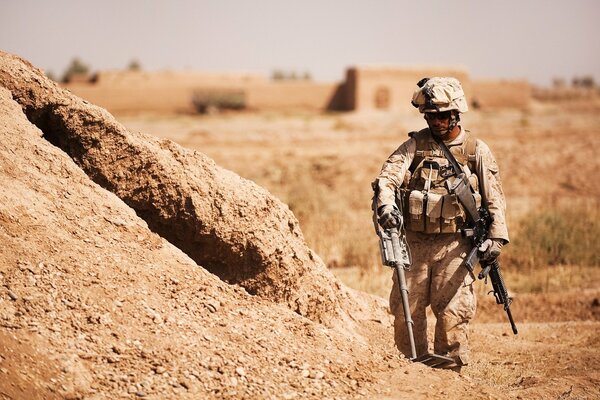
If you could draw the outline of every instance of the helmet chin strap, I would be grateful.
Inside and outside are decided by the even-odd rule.
[[[454,110],[453,110],[450,117],[448,128],[447,130],[438,134],[433,132],[435,131],[431,128],[429,121],[428,123],[431,133],[437,136],[443,137],[444,136],[448,136],[452,131],[458,124],[460,120],[460,116],[458,112]]]
[[[447,134],[449,134],[458,124],[460,120],[460,116],[458,112],[453,110],[451,114],[449,125],[449,127],[446,133]]]

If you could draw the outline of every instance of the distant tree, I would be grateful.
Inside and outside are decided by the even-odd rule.
[[[553,86],[555,88],[563,88],[566,86],[566,82],[564,78],[560,78],[556,77],[558,78],[553,78],[553,82],[552,80]]]
[[[578,77],[574,77],[572,81],[572,86],[574,87],[587,88],[594,88],[595,86],[595,82],[593,77],[589,75],[585,75],[587,76]]]
[[[67,83],[76,75],[85,75],[89,73],[90,69],[88,65],[83,63],[78,57],[72,59],[70,64],[65,71],[62,78],[62,82]]]
[[[271,79],[277,81],[284,80],[285,78],[285,73],[282,71],[278,69],[277,69],[272,72]]]
[[[593,77],[589,75],[581,77],[580,82],[581,86],[585,88],[594,88],[595,86],[595,82]]]
[[[54,75],[53,71],[49,70],[50,71],[46,71],[45,74],[48,78],[54,81],[57,81],[55,74]]]
[[[130,71],[139,71],[143,68],[142,67],[140,63],[137,59],[132,59],[128,65],[127,69]]]
[[[291,70],[287,71],[282,70],[278,69],[274,70],[271,76],[271,80],[280,81],[287,80],[285,81],[296,80],[312,80],[311,74],[307,71],[300,73],[296,71]]]

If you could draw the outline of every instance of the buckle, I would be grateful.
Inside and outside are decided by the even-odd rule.
[[[450,177],[456,174],[455,173],[455,172],[451,165],[444,165],[439,167],[439,173],[441,177],[446,178]]]

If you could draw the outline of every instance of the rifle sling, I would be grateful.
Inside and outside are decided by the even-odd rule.
[[[460,173],[464,172],[461,167],[458,163],[456,159],[447,146],[441,138],[431,134],[432,137],[441,149],[448,161],[449,161],[457,176],[461,174]]]
[[[470,183],[463,170],[452,153],[442,139],[432,134],[430,135],[438,145],[446,158],[450,163],[456,175],[460,180],[451,188],[448,189],[455,194],[465,210],[472,223],[475,224],[479,221],[480,217],[479,211],[476,206],[475,200],[472,194],[474,191]]]

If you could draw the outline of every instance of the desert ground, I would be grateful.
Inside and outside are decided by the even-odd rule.
[[[382,113],[359,114],[337,113],[325,115],[298,112],[285,114],[223,114],[211,116],[123,116],[120,120],[129,128],[166,138],[209,155],[220,165],[260,184],[289,204],[298,217],[309,245],[321,255],[334,273],[349,285],[387,299],[391,284],[391,270],[381,266],[371,219],[371,183],[385,159],[404,139],[408,131],[422,129],[424,122],[420,116],[405,116]],[[599,360],[600,274],[597,269],[574,266],[520,270],[517,260],[508,263],[504,271],[509,289],[515,300],[512,307],[519,329],[519,336],[513,336],[505,314],[488,293],[490,286],[479,281],[480,308],[473,330],[475,362],[461,373],[464,377],[487,387],[499,389],[516,398],[598,398]],[[598,211],[600,191],[588,178],[598,165],[596,153],[600,147],[598,123],[600,119],[592,109],[568,102],[561,104],[534,103],[529,111],[500,110],[473,111],[463,116],[464,125],[490,145],[499,162],[508,204],[509,227],[514,238],[522,219],[535,212],[561,204],[584,204]],[[400,377],[395,391],[411,393],[410,381]],[[590,244],[599,251],[598,242]]]
[[[52,398],[225,398],[530,399],[593,399],[600,398],[600,274],[593,254],[599,249],[596,239],[579,244],[583,262],[568,258],[556,264],[527,249],[530,221],[561,210],[574,210],[590,231],[596,228],[600,195],[593,176],[598,166],[600,107],[595,101],[533,102],[529,111],[485,110],[466,113],[462,123],[491,146],[499,162],[507,199],[512,243],[501,258],[519,334],[514,336],[502,310],[487,293],[491,286],[478,281],[479,311],[472,329],[473,362],[458,374],[409,363],[395,350],[386,299],[391,285],[391,271],[381,266],[371,219],[371,183],[386,157],[406,138],[407,132],[424,126],[421,117],[383,113],[226,113],[207,115],[110,114],[66,92],[20,58],[0,52],[0,105],[2,109],[0,157],[0,243],[0,399]],[[575,220],[562,229],[580,232]]]

